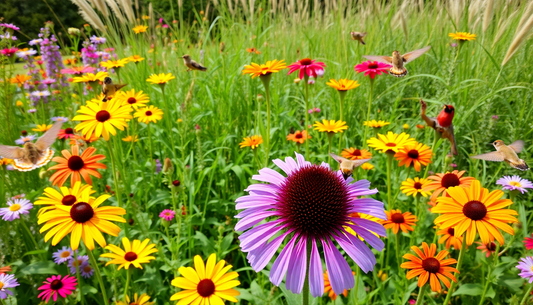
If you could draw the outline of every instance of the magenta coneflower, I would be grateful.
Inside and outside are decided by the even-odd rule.
[[[61,274],[56,276],[53,276],[44,281],[42,286],[37,289],[40,290],[44,290],[38,295],[38,299],[42,297],[42,300],[48,302],[52,296],[53,301],[57,301],[58,295],[64,298],[73,293],[77,284],[76,278],[68,275],[62,278]]]
[[[527,250],[529,250],[533,249],[533,238],[528,237],[525,237],[524,241],[523,241]],[[533,237],[533,233],[532,236]]]
[[[304,58],[288,66],[289,70],[288,75],[298,70],[299,70],[299,78],[304,80],[304,76],[317,78],[317,76],[323,75],[324,68],[326,65],[322,62],[318,62],[309,58]]]
[[[86,73],[91,73],[95,71],[96,69],[90,66],[86,66],[82,67],[74,67],[66,69],[61,69],[61,73],[64,74],[80,75]]]
[[[18,50],[19,49],[14,47],[12,48],[7,48],[0,50],[0,53],[5,56],[10,57],[14,55]]]
[[[248,252],[247,259],[256,273],[265,268],[287,237],[289,241],[274,262],[270,274],[270,281],[278,287],[286,274],[286,288],[294,293],[302,293],[306,274],[308,271],[311,294],[315,297],[321,296],[324,291],[323,271],[320,253],[324,253],[326,267],[330,275],[332,290],[338,295],[354,286],[354,278],[349,265],[334,243],[333,239],[354,260],[365,273],[372,270],[376,262],[375,257],[367,245],[352,233],[347,232],[348,227],[354,231],[373,247],[379,251],[383,250],[384,244],[377,235],[386,236],[386,231],[381,224],[368,219],[349,217],[350,213],[362,213],[386,220],[383,203],[371,198],[356,198],[378,193],[376,189],[369,189],[371,183],[364,179],[353,183],[353,178],[344,179],[341,171],[332,171],[327,163],[316,165],[306,161],[302,155],[296,153],[296,161],[288,156],[284,162],[279,159],[272,161],[286,173],[287,177],[269,168],[263,168],[252,179],[270,184],[252,184],[246,190],[249,194],[236,199],[236,210],[244,210],[235,217],[240,219],[235,228],[236,231],[246,231],[240,237],[242,252]],[[309,266],[306,258],[307,248],[311,252]]]
[[[160,213],[159,217],[162,218],[167,221],[171,221],[174,217],[175,216],[175,212],[169,209],[165,209]]]
[[[364,72],[364,76],[365,76],[369,75],[371,79],[374,79],[376,74],[380,75],[383,73],[387,74],[389,69],[393,66],[387,64],[374,61],[367,61],[362,63],[355,66],[355,72],[360,73]]]
[[[16,31],[18,31],[20,28],[14,25],[15,24],[2,23],[1,22],[0,27],[2,27]]]

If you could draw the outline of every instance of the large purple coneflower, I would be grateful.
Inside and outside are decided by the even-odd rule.
[[[327,269],[330,275],[332,289],[338,295],[354,286],[354,278],[349,265],[334,243],[333,240],[354,260],[364,272],[371,271],[376,263],[375,257],[367,245],[357,237],[345,229],[350,228],[363,238],[374,248],[381,251],[385,245],[374,233],[385,237],[386,232],[382,224],[366,219],[349,217],[350,213],[362,213],[386,220],[382,202],[369,198],[357,198],[363,196],[377,194],[377,189],[369,189],[371,183],[365,179],[352,183],[353,178],[344,179],[341,171],[332,171],[328,164],[315,165],[305,160],[303,156],[296,153],[296,160],[287,156],[284,162],[279,159],[272,161],[286,173],[287,177],[269,168],[263,168],[252,179],[270,184],[252,184],[246,190],[249,194],[236,199],[236,210],[244,210],[235,217],[240,219],[235,228],[236,231],[246,231],[240,237],[242,252],[248,252],[247,259],[256,273],[265,267],[288,236],[289,240],[273,264],[269,280],[278,287],[286,274],[286,288],[294,293],[302,293],[307,271],[311,294],[315,297],[321,296],[324,291],[323,271],[319,247],[322,247]],[[310,250],[309,260],[306,256]]]

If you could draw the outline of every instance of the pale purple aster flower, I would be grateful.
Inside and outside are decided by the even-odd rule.
[[[320,69],[316,71],[317,75],[317,76],[322,77],[323,77],[323,76],[325,72],[325,71],[324,69]]]
[[[8,207],[0,208],[0,216],[2,216],[2,219],[6,221],[12,221],[15,219],[19,219],[21,214],[29,214],[29,211],[33,208],[33,204],[29,200],[25,199],[16,199],[14,200],[8,200],[7,203]]]
[[[44,39],[40,39],[40,38],[38,39],[34,39],[28,42],[30,43],[27,44],[31,45],[31,46],[40,44],[43,40]]]
[[[171,221],[173,218],[174,220],[175,212],[169,209],[164,209],[159,215],[160,218],[162,218],[167,221]]]
[[[98,45],[99,44],[104,44],[106,42],[106,38],[104,37],[97,37],[96,35],[92,35],[94,36],[90,37],[90,41],[93,43]]]
[[[55,122],[61,121],[63,122],[67,122],[69,119],[66,117],[52,117],[51,120]]]
[[[21,58],[24,58],[28,56],[33,56],[37,54],[37,51],[36,51],[32,49],[25,51],[20,51],[22,50],[17,51],[16,55]]]
[[[50,85],[55,83],[56,81],[57,80],[51,78],[47,78],[43,80],[40,82],[46,85]]]
[[[0,35],[0,39],[5,39],[9,40],[10,39],[14,41],[18,40],[17,39],[17,37],[13,36],[8,32],[7,31],[4,35]]]
[[[1,23],[0,26],[1,27],[7,28],[15,31],[19,31],[17,30],[21,29],[13,24]]]
[[[0,283],[2,284],[0,290],[0,299],[6,299],[8,294],[9,295],[13,296],[13,295],[12,291],[11,291],[6,288],[13,288],[17,286],[19,286],[19,284],[13,274],[9,274],[3,273],[4,274],[0,274]]]
[[[308,82],[308,84],[313,85],[315,84],[315,80],[313,79],[309,79]]]
[[[80,272],[88,263],[89,265],[89,258],[87,255],[79,256],[78,254],[77,259],[77,264],[76,263],[76,261],[73,257],[69,260],[67,265],[70,270],[71,275],[72,274],[76,274],[76,265],[79,265]]]
[[[315,297],[321,296],[324,291],[323,269],[320,253],[324,253],[325,262],[330,278],[333,291],[338,295],[354,286],[354,279],[350,266],[337,248],[336,243],[365,273],[373,270],[377,260],[369,247],[356,236],[348,232],[347,228],[352,229],[371,246],[379,251],[383,250],[385,244],[377,235],[386,236],[386,231],[382,225],[372,220],[350,217],[350,213],[362,213],[386,220],[383,203],[371,198],[357,198],[376,194],[378,189],[369,189],[371,183],[366,180],[355,181],[351,176],[345,180],[341,171],[333,171],[327,163],[316,165],[306,161],[302,155],[296,153],[296,160],[290,157],[285,158],[285,162],[279,159],[272,161],[288,175],[284,176],[271,168],[263,168],[252,179],[270,184],[259,183],[250,185],[246,190],[249,194],[236,199],[236,210],[244,210],[234,217],[239,219],[235,231],[246,231],[239,237],[241,250],[248,253],[247,260],[256,272],[263,270],[282,246],[282,251],[273,263],[270,273],[270,281],[278,287],[285,276],[285,285],[288,290],[298,294],[302,292],[307,270],[309,275],[310,292]],[[307,242],[311,250],[309,265],[307,267]],[[288,237],[289,242],[281,246]]]
[[[522,258],[521,257],[519,264],[515,267],[517,268],[522,272],[518,274],[522,277],[527,280],[531,283],[533,282],[533,257],[529,256],[528,257]]]
[[[94,270],[90,264],[88,263],[84,265],[83,268],[80,268],[80,272],[81,276],[85,278],[89,278],[93,275],[94,271]]]
[[[156,167],[155,174],[159,174],[160,173],[162,169],[162,165],[159,159],[156,159]]]
[[[25,136],[21,136],[19,139],[15,140],[15,143],[19,145],[22,145],[27,142],[31,142],[31,141],[35,140],[36,135],[29,135]]]
[[[456,47],[459,45],[456,43],[451,43],[450,46],[452,47]]]
[[[36,108],[30,108],[30,110],[29,108],[27,112],[30,113],[35,113],[37,111]]]
[[[35,91],[31,93],[32,96],[37,97],[47,97],[51,95],[50,91],[46,90],[42,90],[44,91]]]
[[[512,191],[517,190],[521,192],[522,194],[528,191],[526,190],[532,188],[533,188],[533,183],[526,179],[521,178],[517,175],[512,175],[514,176],[504,176],[501,178],[497,180],[496,184],[501,185],[502,185],[504,190],[510,190]]]
[[[60,249],[53,253],[54,262],[57,264],[61,264],[70,260],[73,258],[73,251],[70,247],[64,246]]]
[[[14,166],[12,164],[8,164],[6,167],[6,170],[10,171],[14,170]]]

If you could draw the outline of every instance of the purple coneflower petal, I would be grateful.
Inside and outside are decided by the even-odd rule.
[[[384,247],[384,242],[378,237],[371,232],[364,228],[356,225],[347,224],[353,231],[359,235],[369,244],[374,248],[379,251],[382,251]]]
[[[346,289],[351,289],[354,285],[354,279],[350,268],[346,261],[342,256],[337,248],[328,240],[322,240],[322,243],[324,250],[326,265],[328,272],[331,286],[336,295],[340,295]],[[351,280],[351,286],[350,283],[350,278]]]
[[[275,164],[281,169],[288,175],[289,175],[292,173],[293,169],[293,167],[279,159],[274,159],[273,162]]]
[[[279,286],[284,277],[287,270],[290,259],[294,246],[295,241],[297,237],[296,234],[288,243],[274,262],[269,276],[270,280],[275,286]]]
[[[386,236],[386,230],[382,224],[373,221],[368,219],[350,217],[350,220],[354,223],[358,225],[362,228],[368,231],[371,231],[381,236]]]
[[[315,240],[311,242],[312,246],[310,259],[309,270],[309,276],[310,292],[313,297],[320,297],[324,292],[324,281],[322,264],[319,252]]]
[[[286,157],[285,160],[285,162],[288,166],[292,168],[292,171],[296,170],[297,168],[298,170],[298,165],[294,159],[290,157]]]
[[[260,170],[259,171],[260,175],[253,175],[251,179],[263,182],[268,182],[278,186],[282,185],[286,178],[279,173],[269,168],[264,168]]]
[[[295,251],[291,257],[288,268],[286,280],[286,288],[290,291],[298,294],[302,292],[303,287],[306,275],[307,265],[307,237],[300,237],[300,239],[295,247]]]
[[[293,231],[288,231],[288,232],[273,239],[270,243],[266,243],[262,246],[250,252],[248,256],[248,259],[254,271],[258,272],[265,268],[274,255],[277,251],[288,234]]]
[[[263,226],[261,225],[256,228],[260,228],[260,230],[254,230],[255,228],[247,232],[240,236],[241,244],[241,249],[246,252],[254,249],[260,246],[272,237],[284,227],[276,227],[279,222],[270,222],[272,223],[267,223]],[[245,236],[245,234],[251,232],[251,234]]]
[[[276,215],[278,213],[275,211],[269,211],[259,212],[263,209],[259,208],[249,209],[234,217],[239,218],[238,216],[244,217],[236,224],[235,229],[237,231],[242,231],[250,228],[264,220],[265,218]],[[246,212],[248,214],[252,213],[252,215],[241,215]]]
[[[357,237],[347,232],[346,231],[345,235],[341,235],[336,237],[336,239],[339,244],[346,252],[359,266],[365,273],[372,270],[376,261],[376,260],[373,254],[366,244]]]
[[[275,186],[277,185],[265,184],[253,184],[249,186],[248,187],[248,188],[244,190],[249,192],[252,191],[254,191],[265,192],[272,195],[276,195],[279,191],[279,187]]]

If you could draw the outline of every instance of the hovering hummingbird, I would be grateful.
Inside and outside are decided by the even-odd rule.
[[[350,160],[343,157],[338,156],[334,153],[330,153],[330,156],[334,158],[340,164],[340,168],[343,174],[344,180],[348,179],[352,174],[355,168],[358,167],[372,159],[366,159]]]
[[[102,101],[106,102],[109,96],[113,96],[117,93],[116,92],[120,90],[128,84],[114,84],[111,78],[109,77],[105,77],[102,87],[102,92],[104,96],[104,98]]]
[[[388,56],[365,55],[362,57],[372,60],[392,65],[393,67],[390,68],[390,75],[397,77],[402,77],[407,75],[407,69],[403,66],[421,56],[431,48],[429,45],[425,47],[402,55],[397,51],[393,51],[392,57]]]
[[[57,121],[49,130],[34,143],[30,142],[24,143],[23,147],[14,146],[0,145],[0,155],[5,158],[14,159],[15,163],[14,168],[20,171],[29,171],[44,166],[52,159],[55,152],[49,148],[55,141],[63,123],[62,121]]]
[[[365,45],[365,43],[363,39],[367,34],[366,32],[353,32],[352,30],[351,34],[350,32],[352,40],[356,40],[360,42],[363,45]]]
[[[518,140],[509,145],[505,145],[503,141],[499,140],[495,140],[492,144],[496,149],[496,151],[491,152],[470,157],[474,159],[479,159],[489,161],[501,162],[504,161],[514,168],[524,171],[529,169],[528,165],[526,164],[524,160],[520,159],[517,154],[521,152],[524,146],[524,141]]]
[[[195,61],[193,60],[192,60],[190,56],[186,54],[182,56],[184,63],[184,64],[187,68],[187,72],[188,72],[192,70],[205,71],[208,69]]]
[[[445,105],[443,109],[437,118],[427,116],[426,113],[427,106],[426,102],[420,99],[421,107],[421,116],[428,126],[432,127],[433,129],[441,134],[441,137],[449,140],[451,144],[451,150],[454,155],[458,155],[454,134],[454,128],[452,122],[454,115],[454,107],[450,105]],[[451,109],[451,112],[447,112],[447,109]],[[441,125],[441,122],[446,125],[448,126]]]

